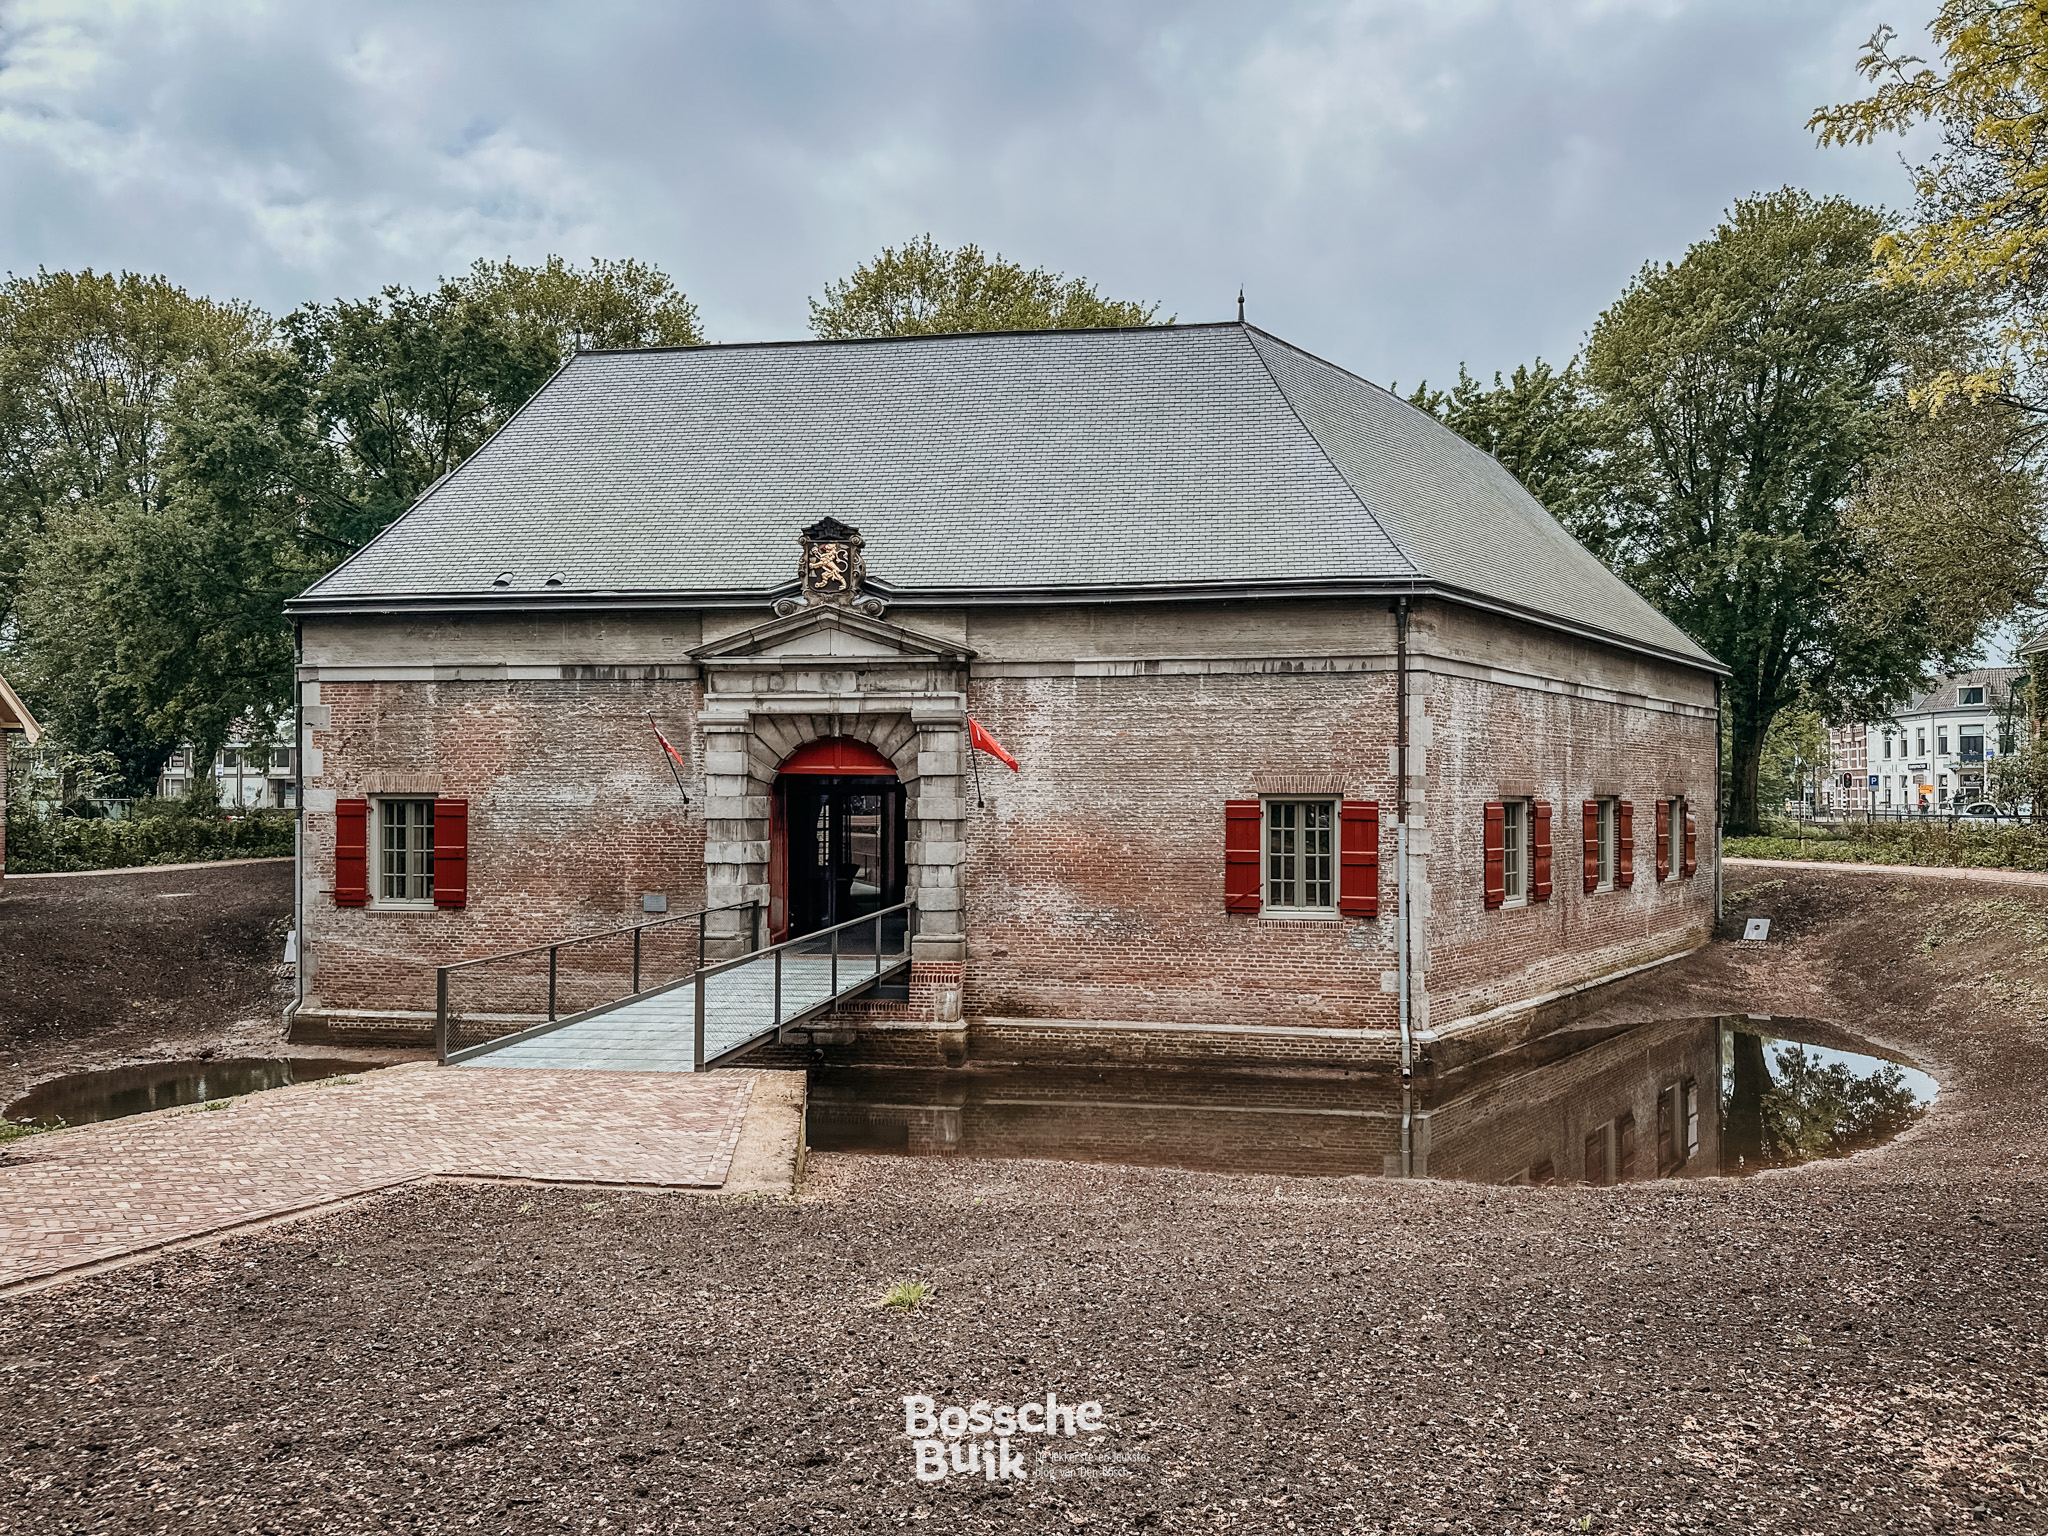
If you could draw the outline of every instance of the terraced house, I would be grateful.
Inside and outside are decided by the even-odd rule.
[[[1009,1057],[1431,1062],[1551,1015],[1580,989],[1703,943],[1714,913],[1718,664],[1590,556],[1493,460],[1395,396],[1250,325],[1228,324],[593,353],[576,356],[488,445],[294,605],[302,647],[301,1037],[423,1036],[439,1013],[437,966],[703,908],[705,963],[846,928],[883,911],[906,926],[878,980],[807,1011],[780,995],[757,1050],[883,1060]],[[553,1000],[558,1017],[626,993],[623,937],[593,991]],[[532,993],[477,1008],[520,1031],[546,1016]],[[635,937],[633,986],[654,986]]]

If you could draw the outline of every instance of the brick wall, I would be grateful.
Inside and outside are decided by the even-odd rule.
[[[1425,1004],[1417,1024],[1443,1033],[1473,1015],[1535,997],[1706,942],[1712,928],[1715,857],[1715,731],[1710,680],[1502,624],[1488,627],[1441,609],[1418,615],[1420,730],[1429,909]],[[1484,805],[1520,796],[1549,804],[1551,811],[1553,893],[1549,899],[1489,910],[1484,903]],[[1583,890],[1582,804],[1604,794],[1626,799],[1634,808],[1634,886],[1589,894]],[[1698,857],[1695,875],[1656,880],[1656,802],[1685,796],[1696,820]]]
[[[311,959],[308,1015],[339,1009],[431,1013],[435,965],[642,920],[642,894],[663,892],[674,914],[702,905],[704,822],[681,799],[646,719],[651,712],[687,757],[698,699],[693,681],[608,679],[582,682],[530,681],[327,683],[320,686],[308,767],[306,918]],[[469,802],[469,905],[459,912],[338,908],[332,899],[336,799],[365,796],[390,785],[423,786]],[[629,942],[563,956],[564,1012],[586,991],[614,984],[630,965]],[[645,940],[644,973],[651,979],[695,965],[695,925],[677,924]],[[545,1009],[545,956],[521,972],[529,996],[496,996],[494,1006],[529,1013]]]
[[[1230,607],[1003,611],[970,615],[967,709],[1023,761],[1021,775],[981,756],[982,807],[968,779],[962,889],[966,962],[919,964],[908,1002],[856,1004],[841,1023],[933,1023],[942,988],[959,985],[966,1019],[1391,1030],[1396,1026],[1393,624],[1385,604]],[[700,905],[705,885],[703,691],[687,662],[647,663],[674,651],[646,617],[611,634],[581,629],[556,678],[505,675],[509,665],[546,672],[549,635],[521,631],[500,676],[470,676],[478,638],[343,626],[344,649],[309,624],[308,659],[342,656],[309,697],[306,897],[311,1015],[432,1012],[433,965],[638,920],[642,892],[663,891],[676,912]],[[1691,946],[1710,927],[1714,865],[1712,681],[1702,674],[1488,615],[1424,604],[1416,612],[1410,705],[1417,902],[1416,1027],[1424,1032]],[[1223,910],[1224,804],[1293,781],[1381,805],[1379,918],[1278,920]],[[335,800],[418,783],[470,803],[470,904],[464,912],[345,911],[331,901]],[[1481,806],[1513,790],[1553,805],[1554,897],[1519,910],[1484,910]],[[1579,884],[1579,803],[1613,790],[1636,806],[1637,880],[1632,890],[1587,897]],[[1654,801],[1687,794],[1699,821],[1699,870],[1691,879],[1654,880]],[[692,806],[685,812],[645,719],[651,711],[688,759]],[[431,665],[447,650],[441,681],[334,681],[385,667]],[[623,975],[623,949],[585,958],[594,992]],[[545,1000],[530,970],[504,1000],[504,1010],[536,1012]],[[718,823],[718,837],[759,838],[751,823]],[[1379,1057],[1381,1039],[1336,1054]],[[639,661],[610,665],[606,644]]]
[[[1392,959],[1392,921],[1276,920],[1224,911],[1224,802],[1257,797],[1262,780],[1281,775],[1324,777],[1351,797],[1391,803],[1392,686],[1388,673],[1343,673],[985,679],[971,685],[970,709],[1025,765],[1017,775],[984,756],[980,771],[988,804],[968,810],[965,906],[969,939],[966,1006],[969,1015],[1271,1025],[1392,1026],[1395,1003],[1380,982]]]

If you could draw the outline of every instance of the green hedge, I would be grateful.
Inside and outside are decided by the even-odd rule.
[[[1801,834],[1781,828],[1766,836],[1725,838],[1722,851],[1729,857],[1792,859],[1938,867],[1985,868],[2048,871],[2048,825],[1948,824],[1938,821],[1901,821],[1864,824],[1852,822],[1840,828],[1814,829]]]
[[[257,857],[288,856],[293,852],[294,813],[280,811],[252,812],[232,820],[169,814],[122,820],[40,815],[16,805],[7,812],[6,871],[10,874],[74,872]]]

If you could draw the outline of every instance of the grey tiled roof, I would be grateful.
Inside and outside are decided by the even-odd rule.
[[[1215,590],[1445,586],[1704,662],[1706,655],[1587,553],[1492,459],[1400,399],[1247,326],[1226,324],[582,354],[573,359],[498,435],[367,548],[312,587],[298,603],[306,611],[425,599],[547,603],[654,598],[761,599],[794,584],[798,530],[828,513],[861,529],[872,587],[903,600],[1173,587]]]
[[[2023,675],[2025,669],[2015,666],[1977,668],[1938,679],[1928,688],[1917,694],[1899,713],[1907,718],[1913,714],[1972,706],[1958,706],[1957,691],[1960,686],[1987,686],[1986,704],[1995,704],[2003,700],[2013,681]]]

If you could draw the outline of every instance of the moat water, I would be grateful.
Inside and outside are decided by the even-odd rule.
[[[5,1109],[6,1120],[48,1126],[89,1124],[162,1109],[198,1104],[374,1069],[378,1063],[328,1058],[242,1058],[171,1061],[69,1075],[41,1084]]]
[[[971,1065],[955,1070],[826,1067],[810,1073],[807,1140],[817,1151],[1046,1159],[1282,1174],[1415,1176],[1496,1183],[1615,1182],[1746,1173],[1846,1155],[1882,1144],[1918,1122],[1939,1091],[1931,1076],[1831,1027],[1794,1019],[1737,1016],[1558,1031],[1510,1051],[1411,1082],[1373,1074],[1288,1075],[1146,1067],[1088,1069]]]

